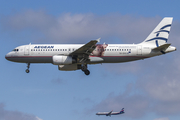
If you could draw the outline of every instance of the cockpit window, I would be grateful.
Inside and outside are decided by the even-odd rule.
[[[19,51],[19,49],[14,49],[11,51]]]

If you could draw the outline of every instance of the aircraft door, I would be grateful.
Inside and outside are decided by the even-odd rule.
[[[142,47],[143,46],[139,45],[137,47],[137,55],[142,55]]]
[[[29,53],[30,45],[26,46],[24,48],[24,55],[29,55]]]

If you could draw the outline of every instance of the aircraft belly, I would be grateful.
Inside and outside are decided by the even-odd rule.
[[[137,60],[146,58],[147,57],[137,56],[113,56],[115,57],[110,56],[108,57],[101,57],[105,60],[101,63],[116,63],[127,62]]]
[[[52,57],[50,56],[38,56],[40,57],[36,56],[18,56],[16,57],[9,57],[8,59],[11,61],[23,63],[52,63]]]

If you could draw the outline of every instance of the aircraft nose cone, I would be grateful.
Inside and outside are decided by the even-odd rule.
[[[5,57],[8,61],[9,60],[10,54],[9,53],[5,55]]]
[[[8,55],[6,53],[5,57],[8,61]]]

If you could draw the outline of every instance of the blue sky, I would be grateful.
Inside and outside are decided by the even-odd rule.
[[[109,119],[141,120],[169,120],[180,119],[179,113],[180,111],[180,88],[179,75],[180,67],[178,50],[180,46],[179,37],[180,26],[179,7],[180,2],[177,0],[170,1],[166,0],[151,1],[147,0],[112,0],[86,1],[78,0],[74,1],[70,0],[63,1],[57,0],[47,1],[43,0],[33,1],[35,0],[28,1],[18,0],[14,1],[10,0],[1,0],[0,9],[0,40],[1,46],[0,50],[1,64],[0,71],[1,75],[0,86],[0,119],[11,120],[57,120],[61,119],[72,120],[102,120],[110,118],[103,116],[96,116],[95,113],[101,111],[119,111],[123,106],[125,109],[125,114],[117,116],[113,116]],[[68,72],[59,71],[57,66],[50,64],[31,64],[29,74],[25,73],[26,64],[20,63],[15,63],[8,61],[4,58],[7,53],[16,47],[22,45],[32,43],[86,43],[93,39],[101,38],[101,43],[105,42],[109,44],[138,43],[142,42],[160,21],[164,17],[174,17],[171,33],[168,42],[177,47],[177,51],[172,53],[148,59],[126,63],[89,65],[89,69],[92,73],[86,77],[81,70]]]

